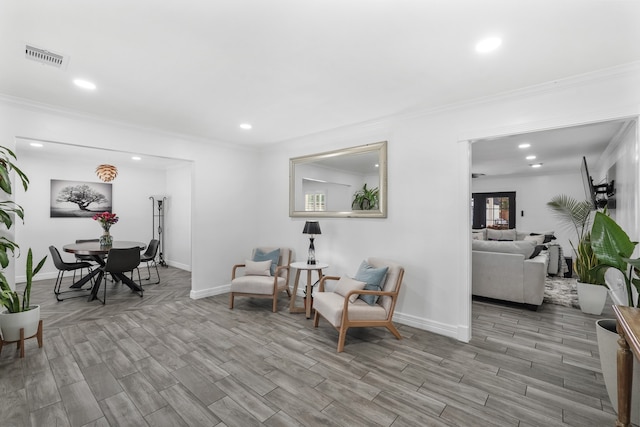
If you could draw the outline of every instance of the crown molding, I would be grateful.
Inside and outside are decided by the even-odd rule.
[[[204,144],[210,146],[214,144],[221,147],[237,150],[253,151],[253,147],[240,144],[234,144],[229,142],[205,138],[192,135],[166,131],[158,128],[134,124],[129,122],[115,120],[77,110],[61,107],[26,99],[0,93],[0,104],[3,104],[36,112],[44,112],[69,118],[95,122],[101,124],[111,126],[125,130],[150,133],[167,138],[180,139],[199,144]]]

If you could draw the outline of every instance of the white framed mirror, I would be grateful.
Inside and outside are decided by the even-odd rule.
[[[386,218],[387,214],[387,141],[292,158],[290,160],[290,217],[323,217]]]

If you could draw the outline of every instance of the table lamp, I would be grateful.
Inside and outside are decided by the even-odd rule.
[[[316,265],[315,255],[314,238],[316,234],[321,234],[321,228],[320,230],[319,222],[315,221],[306,221],[303,231],[303,234],[310,234],[310,244],[308,253],[308,257],[307,264],[310,265]]]

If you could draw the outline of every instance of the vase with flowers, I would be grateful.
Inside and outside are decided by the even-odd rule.
[[[99,240],[100,246],[111,246],[113,242],[113,238],[110,234],[110,228],[113,224],[117,223],[119,219],[116,214],[105,211],[105,212],[94,215],[93,219],[99,222],[103,229],[103,233]]]

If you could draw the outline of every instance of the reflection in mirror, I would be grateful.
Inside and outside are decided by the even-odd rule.
[[[290,159],[290,216],[295,217],[386,217],[386,193],[387,189],[386,152],[386,141]]]

